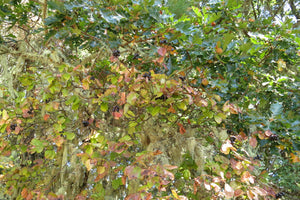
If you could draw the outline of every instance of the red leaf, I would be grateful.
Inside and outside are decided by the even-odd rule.
[[[122,115],[122,114],[118,112],[113,112],[113,115],[114,119],[118,119],[123,116]]]
[[[167,49],[163,47],[159,48],[157,52],[159,52],[157,53],[163,57],[164,55],[165,57],[166,52],[167,54]]]

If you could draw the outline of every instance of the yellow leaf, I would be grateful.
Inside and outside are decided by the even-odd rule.
[[[3,121],[4,119],[5,121],[9,119],[9,117],[6,110],[3,110],[2,117]]]
[[[176,199],[179,199],[179,197],[175,190],[174,189],[171,190],[173,195]]]
[[[87,161],[86,159],[85,165],[88,171],[90,171],[92,167],[90,161],[90,159],[88,159]]]

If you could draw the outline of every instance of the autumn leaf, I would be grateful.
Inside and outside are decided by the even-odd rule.
[[[234,191],[234,196],[236,197],[240,196],[245,192],[243,190],[239,189],[238,189]]]
[[[179,130],[181,134],[184,134],[186,131],[182,124],[181,123],[177,123],[178,127],[179,125]]]
[[[21,193],[22,198],[26,199],[27,195],[28,197],[28,192],[27,188],[23,188],[23,189]]]
[[[113,112],[113,115],[114,119],[118,119],[122,117],[122,113],[118,112]]]
[[[168,110],[168,112],[172,113],[176,113],[176,111],[173,107],[172,104]]]
[[[268,138],[269,137],[273,134],[271,131],[271,130],[267,130],[266,132],[265,130],[265,134]]]
[[[296,155],[293,153],[289,154],[291,155],[291,159],[292,163],[295,163],[300,162],[300,157]]]
[[[234,195],[234,191],[230,185],[226,183],[225,184],[224,190],[225,194],[225,197],[228,198],[228,199],[233,197]]]
[[[157,52],[159,52],[157,53],[163,57],[164,55],[165,57],[166,52],[167,54],[167,49],[163,47],[159,48]]]
[[[257,145],[257,140],[255,136],[252,136],[249,141],[249,143],[254,149]]]
[[[261,196],[265,196],[269,193],[267,191],[257,186],[254,186],[253,188],[255,192]]]
[[[89,159],[85,161],[85,165],[88,171],[90,171],[92,167],[91,164],[90,159]]]
[[[229,154],[230,150],[236,151],[236,148],[233,147],[230,141],[231,140],[226,140],[224,144],[222,144],[221,148],[221,152],[225,154]]]
[[[254,181],[254,176],[253,176],[247,171],[243,172],[243,173],[241,177],[241,181],[247,183],[252,183],[253,185]]]
[[[46,122],[50,117],[50,115],[49,114],[45,114],[43,117],[43,118]]]
[[[179,199],[179,197],[175,190],[173,189],[171,190],[173,197],[174,195],[175,199]]]

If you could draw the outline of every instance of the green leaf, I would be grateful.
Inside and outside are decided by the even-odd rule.
[[[215,122],[216,121],[219,125],[222,121],[222,118],[220,116],[216,115],[214,115]]]
[[[100,111],[106,112],[108,109],[108,103],[104,102],[102,102],[101,105],[100,109],[102,110]]]
[[[46,150],[45,153],[45,158],[50,159],[54,159],[56,154],[54,150]]]
[[[67,138],[69,140],[73,140],[75,138],[75,134],[70,132],[65,132],[63,133]]]
[[[160,111],[160,107],[148,107],[147,109],[149,113],[153,116],[156,116]]]
[[[181,102],[177,105],[178,107],[178,108],[184,111],[187,110],[187,106],[185,102]]]
[[[131,137],[129,135],[125,135],[125,136],[119,139],[120,142],[131,141]]]
[[[134,126],[138,125],[138,123],[134,121],[130,121],[129,123],[129,127],[136,127]]]
[[[62,78],[66,81],[68,81],[70,79],[71,75],[68,73],[66,73],[62,75]]]
[[[44,142],[37,139],[33,139],[31,142],[31,146],[32,145],[34,146],[32,150],[35,152],[40,153],[42,152],[45,146],[44,147]]]
[[[138,94],[134,92],[131,92],[127,97],[127,103],[131,104],[129,105],[134,105],[135,102],[138,96]]]

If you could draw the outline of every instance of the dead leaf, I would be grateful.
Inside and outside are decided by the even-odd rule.
[[[249,143],[254,149],[257,145],[257,140],[255,136],[252,136],[249,141]]]

